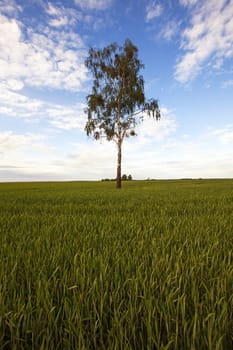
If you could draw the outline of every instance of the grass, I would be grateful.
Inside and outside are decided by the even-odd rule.
[[[115,190],[115,184],[110,182],[32,183],[0,184],[0,349],[31,350],[73,349],[78,350],[106,349],[139,350],[145,349],[174,350],[230,350],[233,345],[233,180],[184,180],[180,181],[135,181],[123,183],[122,191]]]

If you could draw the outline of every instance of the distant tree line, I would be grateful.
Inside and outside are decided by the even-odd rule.
[[[130,175],[123,174],[121,178],[122,181],[131,181],[133,180],[132,175],[128,174]],[[103,179],[100,181],[116,181],[116,178],[112,179],[107,178]]]
[[[123,181],[131,181],[133,179],[132,176],[133,175],[128,175],[128,176],[125,174],[123,174],[121,178]]]

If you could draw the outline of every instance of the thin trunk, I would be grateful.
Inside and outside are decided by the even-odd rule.
[[[121,124],[121,100],[123,85],[123,78],[125,77],[122,77],[121,81],[120,79],[119,92],[118,99],[117,118],[117,180],[116,187],[117,189],[121,189],[121,170],[122,150],[122,144],[123,138]]]
[[[117,183],[116,185],[117,189],[121,189],[121,160],[122,156],[121,152],[121,148],[122,142],[121,144],[121,140],[119,137],[117,145],[117,153],[118,151],[117,156]]]
[[[118,104],[117,123],[117,181],[116,185],[117,189],[121,189],[121,164],[122,152],[121,154],[122,141],[121,122],[121,118],[120,120],[121,114],[121,108],[120,97],[118,100]]]

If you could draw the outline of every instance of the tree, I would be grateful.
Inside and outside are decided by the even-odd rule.
[[[132,179],[132,175],[128,175],[128,181],[131,181]]]
[[[127,179],[127,175],[125,174],[123,174],[121,179],[124,181],[128,180]]]
[[[116,142],[117,146],[117,188],[121,188],[121,172],[122,150],[122,144],[125,137],[136,136],[135,128],[138,123],[143,120],[144,112],[158,120],[160,119],[160,112],[157,100],[153,99],[145,101],[144,88],[144,80],[140,73],[140,69],[144,67],[138,58],[138,49],[128,38],[122,47],[118,46],[115,42],[102,49],[96,49],[90,48],[88,57],[85,62],[86,66],[93,75],[93,82],[92,93],[87,96],[87,107],[86,111],[88,115],[85,130],[88,136],[93,135],[96,140],[105,137],[108,141],[112,140]]]

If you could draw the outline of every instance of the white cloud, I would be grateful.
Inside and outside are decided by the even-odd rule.
[[[65,157],[62,162],[62,166],[66,169],[70,169],[71,174],[72,173],[76,172],[80,178],[87,179],[91,178],[94,179],[101,179],[101,177],[115,177],[116,160],[117,150],[115,143],[104,140],[100,142],[94,140],[90,143],[84,144],[78,144],[74,145],[74,151]]]
[[[22,24],[14,19],[10,20],[6,17],[0,15],[0,73],[1,79],[6,80],[12,79],[20,81],[25,85],[30,86],[40,86],[52,88],[71,90],[77,90],[82,89],[83,84],[87,81],[87,70],[84,64],[85,47],[82,40],[79,35],[71,32],[60,32],[54,31],[48,28],[44,28],[40,33],[35,32],[32,28],[28,28],[27,39],[21,30]],[[61,68],[66,66],[66,70]]]
[[[224,88],[228,88],[233,86],[233,79],[229,80],[227,80],[223,82],[222,87]]]
[[[53,163],[54,151],[54,147],[53,147],[47,143],[47,139],[45,135],[30,133],[21,134],[10,131],[4,131],[0,133],[0,181],[23,181],[60,178],[59,169]],[[61,168],[60,173],[62,173]]]
[[[69,107],[58,105],[51,106],[47,108],[45,112],[48,116],[50,120],[50,124],[56,127],[56,128],[65,130],[78,129],[82,131],[84,130],[87,117],[84,112],[84,108],[87,107],[83,104],[77,104],[77,105],[70,107]]]
[[[197,0],[179,0],[180,4],[183,6],[191,6],[197,3],[199,1]]]
[[[196,1],[181,1],[185,5],[191,5],[196,4],[193,10],[190,27],[185,29],[182,36],[183,37],[182,48],[184,50],[184,54],[180,59],[175,68],[175,78],[180,82],[185,83],[192,79],[202,71],[205,64],[211,59],[217,61],[233,57],[233,2],[225,0],[200,0]],[[214,64],[216,69],[216,64]]]
[[[15,82],[10,80],[7,84],[0,84],[0,115],[13,117],[24,118],[30,118],[37,115],[41,110],[43,106],[43,102],[37,99],[30,98],[20,93],[16,92],[17,88],[21,87],[19,82],[15,83]],[[11,90],[9,84],[13,84],[13,88]],[[18,85],[16,89],[17,83]]]
[[[160,16],[162,14],[163,10],[163,8],[161,4],[157,3],[157,1],[150,1],[146,8],[146,21],[148,22],[155,18]]]
[[[2,131],[4,132],[0,132],[0,148],[1,160],[3,160],[5,155],[7,160],[8,156],[9,158],[9,153],[16,152],[17,152],[22,149],[27,148],[40,150],[44,149],[44,141],[45,137],[41,135],[29,134],[18,134],[14,133],[11,131]]]
[[[56,6],[50,2],[48,2],[48,4],[46,8],[45,9],[46,13],[51,17],[49,21],[49,25],[53,27],[60,27],[68,25],[71,26],[77,23],[77,22],[80,18],[80,14],[76,10],[71,8],[67,8],[63,6],[57,7],[59,6]]]
[[[155,178],[166,178],[170,179],[183,178],[221,178],[232,177],[233,171],[233,166],[231,161],[233,154],[222,154],[210,153],[204,155],[200,153],[196,153],[195,155],[193,154],[185,159],[178,159],[178,158],[171,160],[160,160],[156,161],[151,168],[151,173],[150,177]]]
[[[163,29],[161,31],[159,35],[160,36],[164,38],[169,41],[170,40],[176,35],[180,25],[177,21],[171,21],[167,22]]]
[[[150,147],[144,148],[139,147],[135,149],[127,147],[123,148],[123,164],[124,172],[132,174],[134,178],[143,179],[150,177],[151,178],[196,178],[205,177],[209,178],[220,177],[232,177],[233,173],[232,152],[212,151],[207,151],[205,141],[188,139],[180,141],[168,137],[164,139],[162,144],[156,145],[155,143],[151,143]]]
[[[224,63],[224,59],[222,58],[217,58],[213,64],[211,63],[209,64],[212,64],[212,67],[217,70],[218,70],[222,67]]]
[[[212,135],[216,136],[219,141],[224,144],[226,144],[233,143],[233,125],[229,125],[224,128],[221,128],[216,130],[212,132]]]
[[[66,130],[77,129],[83,131],[86,123],[86,115],[84,112],[86,105],[82,103],[78,103],[66,106],[54,103],[50,103],[40,100],[41,99],[30,98],[20,92],[16,91],[17,82],[11,81],[9,82],[13,85],[13,89],[10,89],[9,84],[0,83],[0,116],[7,117],[21,118],[27,120],[40,122],[38,121],[43,121],[58,129]]]
[[[62,17],[58,19],[56,18],[50,20],[49,23],[49,25],[55,27],[59,27],[67,25],[69,22],[68,18],[65,16]]]
[[[0,181],[19,180],[30,180],[83,179],[97,180],[103,178],[114,178],[116,175],[116,166],[117,148],[114,143],[103,140],[101,142],[91,141],[85,144],[76,144],[71,141],[69,146],[72,151],[66,151],[61,154],[54,149],[50,149],[46,142],[47,140],[39,135],[27,134],[23,135],[15,134],[11,132],[0,133],[0,166],[1,170],[0,175]],[[169,135],[165,135],[161,144],[153,143],[153,137],[150,132],[148,136],[150,142],[149,147],[142,147],[146,145],[141,144],[141,136],[131,139],[136,141],[132,143],[127,139],[123,146],[122,173],[133,174],[133,178],[142,179],[149,178],[183,178],[188,177],[192,178],[207,177],[232,177],[233,171],[233,156],[232,152],[222,152],[217,150],[207,151],[205,146],[206,138],[195,140],[195,143],[190,137],[179,141],[171,139]],[[154,122],[154,129],[158,127],[159,123]],[[228,127],[224,132],[229,131]]]
[[[74,0],[75,4],[79,6],[83,9],[98,10],[104,10],[108,8],[112,5],[112,0],[78,0]]]
[[[0,3],[0,13],[9,15],[10,14],[16,15],[17,13],[22,11],[22,7],[17,4],[15,0],[1,0]]]
[[[49,15],[54,16],[60,16],[62,14],[61,9],[60,9],[50,2],[48,2],[48,5],[46,11]]]
[[[4,86],[4,89],[10,89],[8,90],[18,91],[23,89],[24,85],[24,83],[22,81],[14,79],[9,79],[5,81],[3,79],[2,82],[0,84],[0,88],[1,90]]]
[[[206,143],[206,137],[196,139],[189,138],[177,141],[177,138],[173,138],[167,137],[162,144],[156,146],[155,144],[141,152],[136,152],[136,154],[129,170],[132,173],[133,177],[140,178],[166,178],[170,179],[175,178],[202,178],[233,177],[233,163],[232,161],[233,153],[231,152],[219,150],[208,150],[208,143]],[[132,154],[126,152],[125,156],[126,158],[125,163],[126,167],[130,160]]]
[[[161,141],[168,137],[168,136],[176,130],[176,120],[174,114],[174,112],[165,107],[161,107],[161,119],[157,122],[151,118],[145,117],[144,121],[140,124],[136,130],[136,132],[139,138],[139,142],[144,143],[152,142],[157,141]]]
[[[0,104],[0,116],[7,118],[12,118],[23,119],[34,123],[38,123],[42,121],[46,125],[50,125],[57,129],[66,130],[70,130],[77,129],[83,132],[85,127],[86,119],[86,115],[84,112],[85,105],[81,103],[73,105],[66,106],[53,103],[47,103],[41,100],[30,98],[22,94],[12,91],[6,89],[2,90],[0,85],[0,100],[2,101]]]

